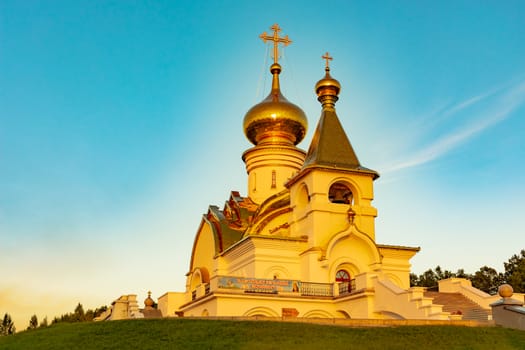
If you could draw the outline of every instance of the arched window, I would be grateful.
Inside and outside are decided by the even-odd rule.
[[[353,193],[347,185],[342,182],[336,182],[330,186],[329,193],[329,198],[330,202],[334,203],[343,204],[353,204]]]
[[[352,283],[350,274],[345,270],[338,270],[336,274],[336,282],[338,283],[339,287],[339,295],[343,295],[351,293],[352,289]]]
[[[349,282],[351,281],[350,274],[345,270],[338,270],[336,274],[336,282],[342,283],[343,282]]]

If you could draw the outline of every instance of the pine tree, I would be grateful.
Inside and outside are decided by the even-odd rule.
[[[80,322],[85,321],[85,313],[83,307],[81,303],[78,303],[78,304],[74,311],[73,318],[73,322]]]
[[[28,325],[27,330],[29,330],[36,329],[38,326],[38,319],[36,315],[32,315],[29,322],[29,327]]]
[[[5,336],[13,334],[16,332],[16,328],[12,320],[10,315],[7,313],[5,313],[2,322],[0,326],[0,336]]]

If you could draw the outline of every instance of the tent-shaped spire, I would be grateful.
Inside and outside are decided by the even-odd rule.
[[[341,87],[339,82],[331,77],[328,62],[331,58],[327,53],[323,58],[327,60],[325,71],[325,77],[316,84],[316,92],[323,108],[321,116],[308,151],[303,167],[303,169],[314,167],[319,167],[359,171],[371,173],[374,175],[374,179],[380,176],[378,173],[372,170],[362,167],[352,146],[340,122],[335,110],[335,103],[338,99],[338,95]]]
[[[334,110],[323,110],[321,117],[318,124],[308,151],[303,167],[304,168],[317,165],[322,166],[347,169],[359,169],[360,165],[359,161],[337,116]]]

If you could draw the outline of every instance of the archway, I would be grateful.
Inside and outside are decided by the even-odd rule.
[[[354,200],[354,196],[352,191],[346,183],[341,181],[337,181],[330,186],[328,195],[330,203],[341,204],[347,204],[352,205]]]

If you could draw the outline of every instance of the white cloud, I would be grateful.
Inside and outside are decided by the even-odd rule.
[[[491,101],[492,108],[480,115],[476,118],[472,118],[470,123],[435,140],[428,146],[385,168],[384,174],[421,165],[432,161],[446,154],[452,150],[470,139],[479,133],[495,125],[509,117],[515,109],[525,102],[525,80],[509,89],[503,94]],[[468,99],[444,111],[442,115],[454,115],[461,111],[487,100],[495,95],[501,88],[497,87],[492,89],[487,92]]]

